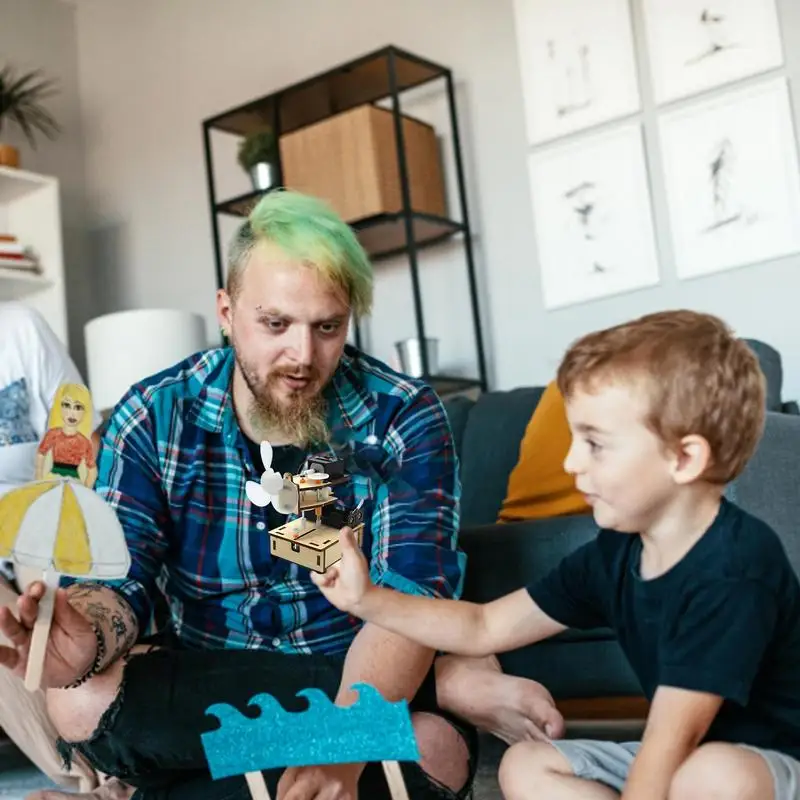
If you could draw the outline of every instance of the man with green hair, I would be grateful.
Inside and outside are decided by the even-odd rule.
[[[475,729],[466,719],[501,732],[526,717],[517,682],[481,665],[444,657],[396,635],[338,612],[320,593],[306,569],[271,555],[268,531],[287,520],[252,489],[266,470],[297,473],[314,457],[343,458],[350,481],[336,488],[337,502],[364,512],[363,547],[375,582],[399,591],[446,598],[461,594],[465,564],[457,545],[460,488],[454,445],[442,402],[426,383],[403,376],[345,343],[351,319],[370,312],[373,271],[352,230],[326,204],[305,195],[283,191],[265,195],[229,247],[227,286],[217,294],[218,320],[232,346],[204,352],[134,386],[119,403],[103,430],[96,489],[117,511],[129,543],[133,563],[126,581],[69,582],[57,599],[44,672],[49,708],[66,759],[77,752],[97,769],[120,779],[104,796],[143,798],[248,798],[244,778],[210,780],[200,736],[216,724],[204,714],[209,705],[225,702],[243,709],[252,696],[267,691],[286,707],[298,709],[297,691],[314,686],[341,705],[355,700],[354,683],[373,684],[387,700],[409,699],[421,762],[402,765],[411,798],[459,798],[468,796],[475,769]],[[280,800],[348,800],[389,797],[377,765],[348,764],[266,773]],[[37,586],[21,601],[19,621],[0,613],[0,627],[17,648],[0,648],[0,663],[22,672],[37,605]]]

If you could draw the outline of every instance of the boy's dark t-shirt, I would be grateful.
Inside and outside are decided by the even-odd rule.
[[[705,739],[776,749],[800,759],[800,585],[777,534],[763,522],[724,498],[718,516],[705,534],[678,564],[657,579],[641,580],[639,570],[642,542],[638,535],[601,530],[595,539],[565,558],[549,575],[527,587],[531,596],[547,615],[572,628],[612,627],[649,700],[660,685],[718,694],[725,700]]]

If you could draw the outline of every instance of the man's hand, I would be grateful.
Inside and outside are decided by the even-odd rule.
[[[368,563],[364,555],[358,547],[353,532],[348,526],[340,530],[341,560],[322,574],[311,572],[311,579],[320,589],[329,602],[340,610],[357,616],[366,595],[373,586],[370,580]]]
[[[339,765],[319,766],[287,769],[282,776],[277,788],[277,800],[357,800],[357,786],[364,764],[341,764]]]
[[[97,656],[97,640],[91,622],[69,604],[66,592],[62,589],[58,589],[55,597],[52,621],[47,646],[42,677],[42,686],[46,688],[62,687],[76,680],[88,671]],[[39,604],[45,593],[45,586],[37,581],[30,584],[17,600],[18,620],[9,608],[0,608],[0,631],[10,640],[10,646],[0,646],[0,666],[6,667],[21,677],[25,675],[33,627],[38,614]]]

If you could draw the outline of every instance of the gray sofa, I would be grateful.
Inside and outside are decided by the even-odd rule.
[[[589,514],[526,522],[495,524],[505,494],[508,478],[517,461],[523,433],[543,391],[543,386],[485,393],[477,401],[461,396],[445,401],[460,460],[463,491],[461,545],[469,555],[464,598],[484,602],[518,588],[552,568],[565,555],[594,536],[597,530]],[[768,386],[766,429],[755,455],[741,477],[728,487],[727,496],[772,525],[782,539],[793,563],[800,573],[800,491],[800,417],[796,403],[783,400],[780,356],[770,347],[759,342],[749,342],[759,356]],[[641,689],[610,630],[568,632],[551,640],[500,655],[504,671],[543,682],[559,702],[583,698],[605,698],[641,696]],[[486,742],[491,755],[481,757],[487,774],[495,769],[500,750],[497,742]],[[494,795],[478,790],[476,800]]]

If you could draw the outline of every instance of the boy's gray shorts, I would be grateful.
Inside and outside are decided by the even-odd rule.
[[[575,739],[550,741],[568,760],[574,773],[578,777],[602,783],[620,792],[623,788],[631,765],[640,747],[640,742],[628,742],[622,743],[594,740]],[[780,752],[758,748],[747,745],[738,745],[744,748],[754,751],[764,758],[773,776],[774,788],[773,800],[800,800],[800,762]]]

